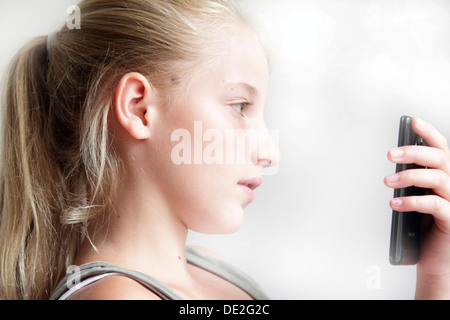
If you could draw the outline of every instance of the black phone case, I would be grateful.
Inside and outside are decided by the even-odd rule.
[[[420,255],[420,238],[422,214],[417,212],[400,212],[393,210],[392,217],[390,245],[390,253],[389,257],[391,265],[413,265],[418,262]],[[408,116],[401,116],[400,123],[398,141],[398,146],[413,145],[425,145],[422,138],[417,135],[412,129],[411,124],[412,119]],[[410,187],[394,190],[394,198],[425,194],[425,189],[412,186]],[[396,164],[396,172],[421,167],[415,164]]]

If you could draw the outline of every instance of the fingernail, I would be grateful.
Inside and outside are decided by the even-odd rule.
[[[424,126],[424,121],[418,118],[416,118],[416,126],[420,128],[423,128]]]
[[[398,159],[402,158],[404,154],[404,150],[402,149],[396,148],[391,150],[390,151],[391,157],[394,159]]]
[[[399,179],[399,175],[397,174],[392,174],[394,175],[387,176],[386,179],[389,184],[391,184],[398,181]]]
[[[392,205],[396,207],[400,207],[403,203],[404,202],[400,199],[393,199],[392,201]]]

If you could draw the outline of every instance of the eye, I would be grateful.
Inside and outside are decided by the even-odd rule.
[[[249,102],[242,102],[238,103],[229,105],[230,107],[243,117],[245,118],[245,114],[244,112],[250,104]]]

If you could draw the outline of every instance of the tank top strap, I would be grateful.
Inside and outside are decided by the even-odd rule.
[[[79,267],[74,268],[72,272],[68,272],[55,289],[50,299],[53,300],[64,300],[77,291],[90,284],[109,276],[118,275],[128,277],[140,283],[159,297],[164,300],[177,300],[182,299],[180,296],[167,286],[158,280],[144,273],[123,268],[119,266],[110,263],[99,261],[98,261],[85,264]]]
[[[200,268],[210,272],[226,280],[240,288],[254,299],[257,300],[270,300],[270,298],[258,284],[256,281],[245,273],[224,260],[211,256],[211,255],[195,249],[188,247],[186,249],[186,257],[188,262]]]
[[[163,300],[182,300],[183,298],[170,288],[160,281],[144,273],[138,271],[126,269],[107,262],[98,261],[91,262],[75,268],[66,274],[56,287],[50,299],[55,300],[64,300],[71,296],[75,292],[88,285],[109,276],[118,275],[128,277],[138,282],[147,288]],[[186,258],[187,262],[200,268],[210,272],[232,283],[247,293],[255,300],[266,300],[270,299],[256,282],[250,277],[243,272],[235,268],[227,262],[200,251],[187,247],[186,250]]]

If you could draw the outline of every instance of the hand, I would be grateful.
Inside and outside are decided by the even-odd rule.
[[[391,208],[400,212],[416,211],[433,216],[429,229],[421,241],[421,255],[417,267],[418,274],[416,294],[416,298],[450,298],[450,152],[446,138],[432,126],[422,120],[415,118],[412,122],[412,129],[426,141],[427,146],[406,146],[393,149],[388,152],[388,159],[394,163],[414,163],[426,168],[406,170],[386,177],[384,181],[387,186],[393,188],[401,188],[413,186],[431,189],[434,194],[429,195],[395,198],[390,201]]]

